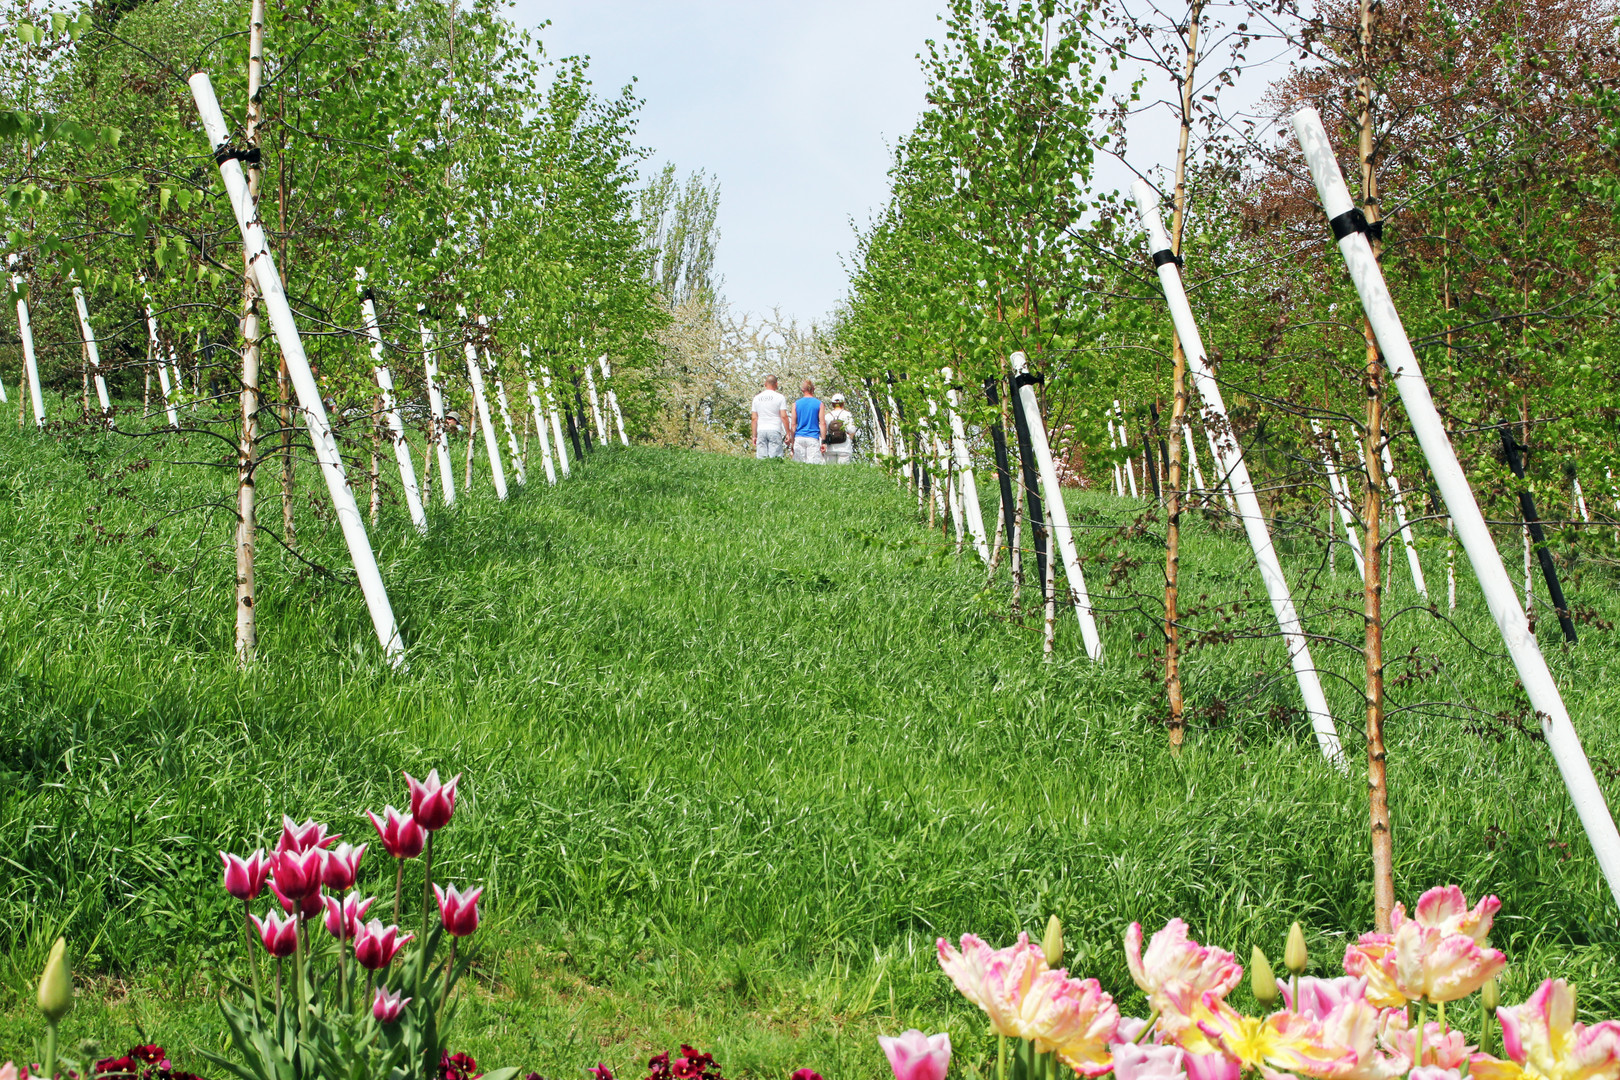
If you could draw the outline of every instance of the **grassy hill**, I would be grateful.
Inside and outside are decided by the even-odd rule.
[[[407,671],[387,670],[315,486],[300,490],[298,556],[260,543],[261,660],[243,673],[232,660],[231,480],[209,438],[6,432],[0,446],[0,940],[8,944],[0,990],[0,1056],[31,1053],[31,984],[50,938],[65,928],[88,983],[63,1037],[121,1050],[137,1029],[195,1065],[188,1051],[220,1042],[211,971],[241,951],[236,909],[218,888],[218,848],[242,852],[272,841],[282,812],[325,820],[354,840],[374,838],[361,812],[406,801],[400,771],[463,773],[463,801],[437,852],[442,876],[490,887],[463,1044],[486,1065],[519,1064],[555,1078],[602,1059],[631,1076],[652,1050],[685,1041],[714,1050],[730,1073],[778,1077],[803,1064],[831,1077],[881,1074],[874,1033],[949,1024],[964,1064],[991,1050],[980,1022],[960,1007],[932,959],[934,937],[972,931],[998,942],[1062,915],[1075,971],[1097,975],[1131,1013],[1143,1011],[1118,948],[1126,924],[1184,916],[1203,941],[1277,951],[1290,921],[1307,924],[1315,970],[1335,972],[1345,938],[1371,925],[1364,777],[1335,773],[1317,755],[1240,536],[1193,522],[1182,563],[1192,622],[1213,630],[1184,667],[1194,724],[1182,755],[1167,754],[1153,666],[1159,539],[1141,507],[1096,494],[1072,498],[1110,653],[1101,667],[1085,659],[1072,613],[1060,617],[1056,657],[1042,661],[1038,620],[1011,618],[1005,577],[988,591],[977,562],[916,522],[915,506],[877,469],[814,469],[650,448],[599,453],[553,490],[535,477],[503,506],[483,479],[420,540],[394,505],[373,536],[410,652]],[[1584,1008],[1620,1012],[1616,913],[1477,596],[1465,581],[1454,626],[1414,608],[1391,626],[1390,768],[1399,897],[1448,880],[1504,898],[1495,943],[1509,953],[1508,1002],[1557,969],[1580,981]],[[1593,622],[1576,650],[1541,635],[1610,798],[1620,797],[1615,634]],[[1342,555],[1337,580],[1303,543],[1289,565],[1315,633],[1357,642],[1358,589]],[[1359,654],[1323,639],[1316,646],[1352,763],[1359,753]],[[1612,579],[1594,570],[1571,590],[1600,620],[1620,617]],[[362,873],[367,889],[390,898],[393,869],[375,850]],[[1416,607],[1398,563],[1391,604]],[[280,523],[270,476],[261,487],[266,523]]]

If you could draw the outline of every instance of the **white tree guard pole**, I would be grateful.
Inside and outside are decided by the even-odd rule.
[[[1106,410],[1105,415],[1110,443],[1111,454],[1119,448],[1113,419],[1113,410]],[[1116,497],[1124,498],[1124,484],[1120,462],[1115,461],[1112,466]]]
[[[1425,600],[1429,599],[1425,577],[1404,508],[1404,499],[1395,470],[1391,451],[1386,439],[1381,448],[1381,457],[1385,476],[1393,498],[1393,508],[1415,588]]]
[[[1185,419],[1181,425],[1184,437],[1184,441],[1197,490],[1202,493],[1208,491],[1195,448],[1195,444],[1190,425]]]
[[[891,452],[890,444],[886,434],[884,425],[879,422],[880,415],[871,392],[869,388],[864,391],[866,400],[873,419],[872,430],[873,449],[879,457],[888,457]]]
[[[1347,494],[1344,489],[1322,429],[1314,418],[1309,422],[1319,442],[1322,463],[1326,474],[1330,490],[1330,497],[1336,508],[1346,535],[1347,543],[1353,554],[1359,576],[1365,577],[1364,555],[1355,528],[1355,516]],[[1335,432],[1332,442],[1336,445],[1337,440]]]
[[[591,364],[587,361],[583,366],[584,370],[593,423],[597,436],[599,444],[605,445],[607,441],[607,433]],[[599,359],[605,362],[605,355]]]
[[[545,393],[556,447],[558,464],[564,478],[570,477],[570,470],[563,430],[555,398],[551,389],[552,383],[548,368],[542,364],[541,371],[542,383]]]
[[[0,379],[0,403],[8,403],[9,399],[6,392],[3,379]]]
[[[897,452],[900,465],[900,474],[905,480],[910,481],[912,475],[908,452],[903,434],[900,428],[900,412],[897,404],[891,393],[886,396],[895,432],[893,444]]]
[[[113,422],[111,412],[111,404],[101,365],[98,344],[89,321],[86,301],[82,289],[76,285],[72,289],[86,352],[92,369],[94,382],[102,412],[110,426]]]
[[[1240,448],[1236,443],[1219,387],[1211,368],[1160,215],[1157,194],[1147,184],[1138,182],[1133,190],[1159,279],[1201,403],[1202,420],[1215,456],[1231,490],[1289,656],[1290,663],[1322,755],[1343,772],[1347,767],[1337,731],[1275,548]],[[1224,435],[1217,443],[1211,430],[1217,425]]]
[[[975,479],[964,427],[957,410],[959,398],[956,390],[949,385],[953,377],[951,368],[947,367],[940,371],[947,384],[946,396],[949,420],[952,432],[952,445],[961,487],[961,501],[965,514],[968,531],[982,560],[988,565],[990,556]]]
[[[629,443],[615,392],[611,384],[611,366],[605,353],[599,359],[599,364],[602,372],[605,398],[610,411],[614,419],[621,445],[628,447]]]
[[[1087,651],[1092,660],[1100,663],[1103,659],[1103,645],[1094,617],[1073,538],[1072,531],[1038,403],[1032,385],[1024,378],[1028,373],[1028,364],[1024,352],[1014,352],[1010,358],[1011,369],[1025,416],[1030,440],[1046,502],[1047,524],[1063,560],[1068,585]]]
[[[384,348],[371,291],[366,284],[366,273],[363,267],[356,267],[355,276],[362,303],[362,312],[365,329],[370,340],[374,372],[409,511],[413,524],[419,533],[426,534],[428,526],[414,465],[401,416],[397,407],[391,373],[384,361]]]
[[[161,390],[170,427],[178,429],[179,425],[169,370],[163,359],[163,349],[154,313],[148,297],[145,307],[146,318],[149,335],[149,362],[155,365],[158,371]]]
[[[1305,105],[1291,118],[1324,208],[1378,344],[1480,585],[1533,708],[1541,715],[1545,736],[1614,899],[1620,904],[1620,837],[1548,666],[1516,600],[1511,580],[1452,446],[1365,234],[1356,227],[1358,218],[1318,113]]]
[[[341,526],[377,636],[388,659],[396,667],[403,663],[403,646],[392,609],[333,434],[265,235],[257,208],[250,197],[239,159],[229,156],[229,135],[207,73],[199,72],[188,81],[226,189],[275,335],[299,400],[330,497]]]
[[[486,394],[482,368],[478,360],[476,347],[470,334],[464,339],[464,352],[476,413],[483,433],[492,472],[492,477],[499,499],[503,501],[508,498],[508,488]],[[465,324],[467,316],[465,306],[457,305],[457,315]]]
[[[444,405],[433,333],[428,324],[426,306],[418,304],[417,309],[424,360],[424,370],[434,435],[433,440],[440,468],[441,488],[446,506],[454,506],[456,496],[453,477],[454,465],[450,452]]]
[[[1134,500],[1139,498],[1138,489],[1131,458],[1122,408],[1118,399],[1114,399],[1114,407],[1120,443],[1120,447],[1125,451],[1124,470],[1129,483],[1130,497]]]
[[[495,382],[497,401],[515,474],[520,485],[526,486],[526,468],[511,419],[508,397],[506,393],[498,362],[491,354],[486,336],[484,351],[484,360],[488,365]],[[487,318],[480,314],[478,321],[481,328],[487,328]]]
[[[28,306],[23,294],[23,280],[21,274],[14,270],[11,276],[12,285],[17,296],[16,307],[27,383],[37,427],[42,427],[47,423]],[[14,269],[20,261],[18,255],[12,254],[8,261]]]
[[[1584,522],[1590,523],[1591,519],[1578,476],[1572,476],[1572,489],[1576,506]]]
[[[543,412],[532,368],[532,359],[529,347],[525,344],[520,347],[526,381],[526,389],[541,447],[541,456],[548,484],[555,485],[558,479],[551,455],[548,423]]]

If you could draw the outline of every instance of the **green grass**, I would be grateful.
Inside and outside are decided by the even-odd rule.
[[[1247,553],[1231,530],[1192,523],[1182,564],[1196,623],[1240,632],[1191,652],[1184,673],[1195,722],[1184,754],[1168,756],[1153,662],[1159,540],[1129,526],[1139,509],[1097,494],[1074,496],[1110,657],[1100,668],[1084,658],[1072,613],[1060,620],[1056,658],[1042,662],[1038,623],[1009,618],[1005,581],[986,594],[982,569],[917,523],[913,505],[876,469],[814,469],[648,448],[597,454],[554,490],[537,475],[502,506],[484,479],[420,541],[396,505],[373,534],[409,649],[408,671],[384,667],[356,589],[263,543],[259,565],[261,660],[244,674],[232,662],[229,476],[194,463],[219,456],[221,445],[197,436],[142,441],[91,432],[58,437],[0,432],[0,888],[0,1055],[32,1054],[31,979],[59,927],[77,955],[82,997],[63,1038],[120,1050],[140,1032],[189,1062],[222,1039],[212,996],[241,949],[213,853],[267,844],[283,811],[365,838],[363,810],[405,800],[400,770],[464,772],[464,800],[438,851],[442,874],[491,887],[461,1044],[486,1065],[516,1064],[562,1078],[600,1059],[631,1075],[652,1050],[685,1041],[714,1049],[729,1074],[777,1077],[806,1064],[835,1080],[884,1072],[872,1035],[912,1025],[951,1029],[965,1064],[991,1046],[935,966],[933,939],[972,930],[998,943],[1061,914],[1075,971],[1098,976],[1131,1013],[1143,1010],[1119,951],[1125,925],[1185,916],[1203,941],[1278,951],[1291,920],[1309,927],[1315,969],[1334,971],[1346,938],[1371,925],[1364,779],[1324,765],[1298,712],[1279,642],[1250,634],[1266,613]],[[1390,763],[1399,896],[1449,881],[1501,895],[1510,1002],[1547,974],[1568,974],[1596,1015],[1620,1012],[1616,914],[1545,748],[1492,715],[1522,706],[1478,597],[1465,586],[1457,629],[1417,612],[1395,621],[1388,648],[1439,668],[1394,690]],[[1614,634],[1589,626],[1579,649],[1562,650],[1546,625],[1541,635],[1594,759],[1614,743],[1619,707]],[[1311,629],[1355,641],[1361,620],[1346,557],[1334,582],[1300,544],[1289,574],[1318,581],[1305,603]],[[1318,645],[1351,760],[1358,754],[1358,654]],[[299,493],[300,553],[344,578],[341,539],[308,486]],[[1593,570],[1572,591],[1603,618],[1620,617],[1612,580]],[[280,522],[273,477],[263,477],[264,520]],[[374,858],[367,884],[386,893],[392,871]]]

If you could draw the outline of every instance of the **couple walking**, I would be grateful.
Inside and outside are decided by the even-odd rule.
[[[815,387],[810,379],[804,379],[801,396],[790,409],[773,374],[764,378],[764,387],[752,401],[751,432],[757,459],[782,458],[786,449],[787,431],[793,430],[792,460],[802,463],[849,464],[853,456],[854,436],[858,433],[853,416],[845,406],[844,394],[834,393],[829,401],[830,408],[815,396]]]

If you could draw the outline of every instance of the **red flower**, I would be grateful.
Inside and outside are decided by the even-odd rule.
[[[366,812],[389,855],[397,859],[414,858],[422,853],[426,835],[411,814],[402,815],[388,804],[381,819],[371,811]]]
[[[271,860],[264,858],[263,849],[258,849],[246,859],[221,851],[220,856],[224,865],[223,885],[228,894],[237,899],[246,901],[256,899],[261,893],[271,868]]]
[[[417,781],[406,772],[405,776],[410,793],[412,816],[421,828],[430,832],[439,830],[449,823],[454,811],[457,787],[461,774],[454,777],[446,784],[441,784],[436,769],[431,771],[425,781]]]
[[[615,1080],[612,1071],[603,1063],[599,1062],[596,1066],[592,1067],[587,1070],[596,1080]]]
[[[325,854],[318,846],[299,851],[279,850],[271,860],[275,887],[278,895],[296,901],[318,892],[322,883]]]
[[[276,848],[276,854],[288,851],[302,853],[312,849],[329,847],[339,839],[339,835],[327,835],[327,826],[309,819],[300,825],[293,822],[290,817],[284,815],[283,831]]]
[[[452,1055],[446,1051],[441,1053],[439,1073],[442,1080],[475,1080],[480,1074],[476,1072],[476,1061],[468,1055],[460,1053]]]

